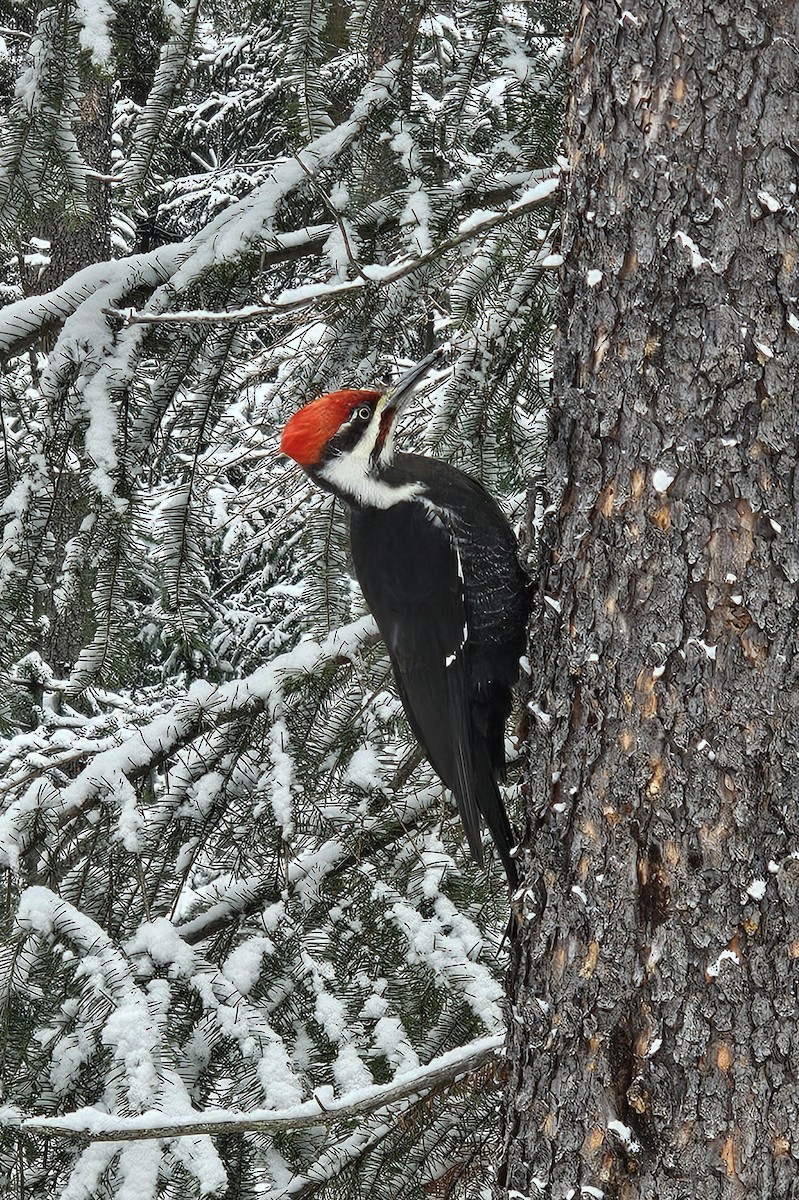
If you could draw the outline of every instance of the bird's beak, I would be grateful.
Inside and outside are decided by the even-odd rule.
[[[438,349],[422,359],[404,373],[393,387],[385,395],[385,402],[384,411],[399,412],[410,398],[418,383],[436,367],[444,364],[444,350]]]

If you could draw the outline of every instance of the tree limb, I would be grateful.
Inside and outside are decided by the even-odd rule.
[[[459,1078],[477,1070],[497,1054],[504,1042],[504,1035],[492,1035],[445,1053],[405,1078],[357,1090],[324,1102],[316,1097],[293,1108],[281,1111],[257,1110],[251,1113],[205,1112],[197,1116],[165,1123],[163,1112],[151,1112],[135,1117],[119,1117],[88,1107],[62,1117],[28,1117],[21,1122],[24,1128],[45,1131],[57,1137],[79,1138],[85,1142],[132,1141],[247,1132],[272,1133],[333,1123],[364,1116],[455,1082]]]

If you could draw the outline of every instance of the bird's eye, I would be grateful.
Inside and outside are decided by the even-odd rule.
[[[365,421],[371,420],[372,412],[370,407],[365,405],[361,405],[356,408],[353,414],[354,418]]]

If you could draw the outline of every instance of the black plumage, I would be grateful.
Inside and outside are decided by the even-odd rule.
[[[528,603],[528,582],[519,565],[515,538],[497,503],[477,481],[445,463],[417,455],[398,455],[381,476],[392,488],[417,481],[423,486],[420,495],[386,508],[353,505],[351,517],[351,549],[356,576],[388,648],[401,700],[414,733],[436,772],[454,794],[473,857],[481,863],[480,816],[488,826],[512,888],[518,882],[515,863],[510,854],[514,839],[496,781],[505,778],[504,733],[524,642]]]

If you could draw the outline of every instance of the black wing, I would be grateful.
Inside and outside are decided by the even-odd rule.
[[[388,648],[403,705],[413,729],[433,768],[454,794],[473,858],[482,863],[479,816],[483,817],[496,844],[512,887],[516,881],[516,867],[509,853],[514,840],[495,779],[504,772],[504,725],[510,706],[510,690],[518,672],[518,659],[522,646],[525,601],[516,594],[527,587],[516,560],[514,538],[496,504],[475,482],[452,470],[457,483],[479,491],[466,495],[467,504],[439,505],[421,499],[400,503],[385,509],[353,509],[351,525],[352,553],[356,574]],[[479,529],[461,528],[461,515],[472,518],[476,507]],[[431,460],[415,459],[414,471]]]
[[[467,666],[469,648],[463,584],[459,571],[457,550],[445,525],[418,503],[404,503],[385,510],[353,510],[351,526],[352,554],[356,575],[388,649],[402,702],[415,734],[437,774],[454,793],[473,857],[482,863],[478,808],[474,788]]]

